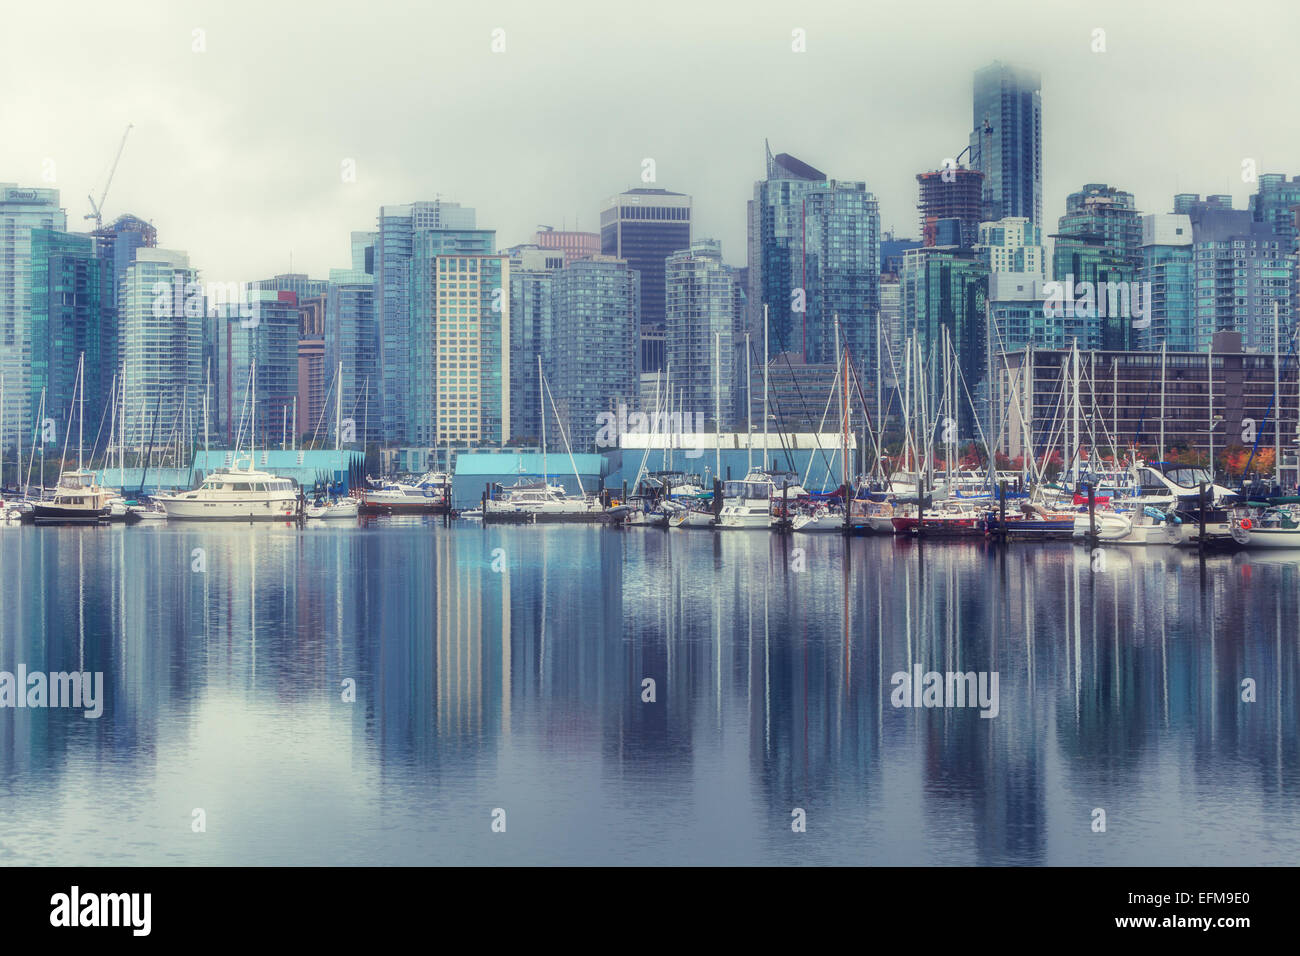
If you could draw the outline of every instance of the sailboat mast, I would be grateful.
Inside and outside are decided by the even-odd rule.
[[[1275,483],[1280,487],[1280,469],[1282,458],[1282,452],[1280,438],[1280,347],[1279,304],[1276,298],[1274,302],[1273,331],[1274,355],[1274,397],[1273,402],[1274,416],[1274,473]]]
[[[335,448],[336,452],[340,450],[341,418],[341,392],[342,360],[338,364],[336,380],[336,441]]]
[[[768,438],[768,384],[769,358],[768,351],[769,347],[768,338],[768,306],[764,304],[764,345],[763,368],[763,425],[764,429],[763,454],[763,471],[767,470]]]
[[[752,440],[753,436],[752,419],[752,379],[750,334],[747,330],[746,335],[746,393],[747,419],[747,475],[752,469]]]
[[[1160,409],[1160,446],[1157,459],[1163,461],[1165,457],[1165,425],[1166,403],[1166,358],[1167,342],[1162,340],[1161,357],[1161,386]]]
[[[715,332],[715,361],[714,366],[715,398],[715,476],[720,473],[720,417],[721,413],[720,392],[720,375],[721,371],[720,358],[720,332]]]
[[[78,428],[78,471],[81,471],[83,466],[83,442],[84,420],[84,406],[85,402],[84,389],[84,352],[82,352],[79,361],[80,410]]]
[[[545,399],[543,389],[542,360],[539,352],[537,356],[538,372],[539,408],[541,427],[541,438],[543,465],[543,482],[544,490],[547,483],[547,457]]]

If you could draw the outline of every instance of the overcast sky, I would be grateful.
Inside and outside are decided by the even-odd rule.
[[[763,170],[763,139],[840,179],[864,180],[880,199],[882,226],[916,236],[916,172],[937,167],[968,143],[973,70],[997,58],[1043,71],[1044,233],[1053,231],[1067,194],[1087,182],[1108,182],[1134,192],[1143,211],[1168,211],[1175,192],[1229,192],[1241,206],[1255,187],[1241,178],[1244,158],[1266,171],[1300,173],[1299,3],[1113,2],[765,2],[758,0],[395,2],[348,0],[170,3],[86,2],[9,5],[0,17],[4,54],[0,59],[0,181],[58,186],[73,229],[83,228],[89,192],[97,198],[126,124],[134,125],[105,206],[106,220],[128,211],[155,222],[162,247],[186,250],[209,281],[256,279],[293,268],[317,277],[349,264],[349,231],[373,228],[379,205],[440,197],[473,206],[503,247],[527,240],[539,223],[595,230],[601,199],[640,182],[642,159],[655,159],[658,185],[694,196],[695,235],[719,238],[728,262],[745,261],[745,203]],[[792,52],[794,29],[806,30],[806,53]],[[344,183],[340,164],[354,160],[357,181]],[[1105,30],[1105,53],[1092,52],[1096,28]],[[505,52],[491,52],[496,28],[504,30]],[[56,182],[42,181],[51,159]],[[195,52],[197,29],[207,50]]]

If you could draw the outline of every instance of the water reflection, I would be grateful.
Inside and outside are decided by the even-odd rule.
[[[981,544],[570,527],[481,527],[396,519],[359,527],[0,528],[0,670],[103,671],[107,701],[99,721],[69,710],[0,709],[0,860],[7,862],[569,862],[1192,863],[1293,861],[1299,848],[1296,695],[1300,557],[1208,556],[1172,549],[1110,549],[1103,569],[1069,543],[992,548]],[[893,673],[921,671],[999,673],[999,715],[984,720],[974,708],[895,708],[890,701]],[[507,834],[490,832],[490,811],[507,810]],[[790,832],[794,807],[807,811],[808,832]],[[1106,809],[1107,833],[1091,832],[1093,808]],[[193,809],[204,808],[208,832],[193,831]],[[1255,703],[1242,702],[1243,680],[1255,681]]]

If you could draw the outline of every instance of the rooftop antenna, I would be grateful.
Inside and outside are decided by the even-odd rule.
[[[133,124],[128,124],[124,133],[100,197],[97,204],[92,196],[87,195],[93,212],[85,215],[83,219],[94,219],[96,224],[95,228],[97,232],[102,229],[102,211],[105,199],[113,178],[125,145],[126,139]]]

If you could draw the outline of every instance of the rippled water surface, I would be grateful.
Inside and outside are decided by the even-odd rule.
[[[1209,556],[1163,548],[1110,550],[1100,571],[1072,544],[1013,545],[1000,553],[982,544],[604,528],[440,526],[400,520],[363,527],[0,528],[0,670],[103,672],[103,716],[93,720],[72,709],[0,708],[0,862],[9,864],[468,863],[1293,864],[1300,856],[1300,756],[1297,745],[1300,556]],[[998,673],[998,709],[893,707],[893,674],[923,670]],[[792,832],[795,807],[806,813],[806,833]],[[1106,832],[1093,832],[1094,810],[1105,810]]]

